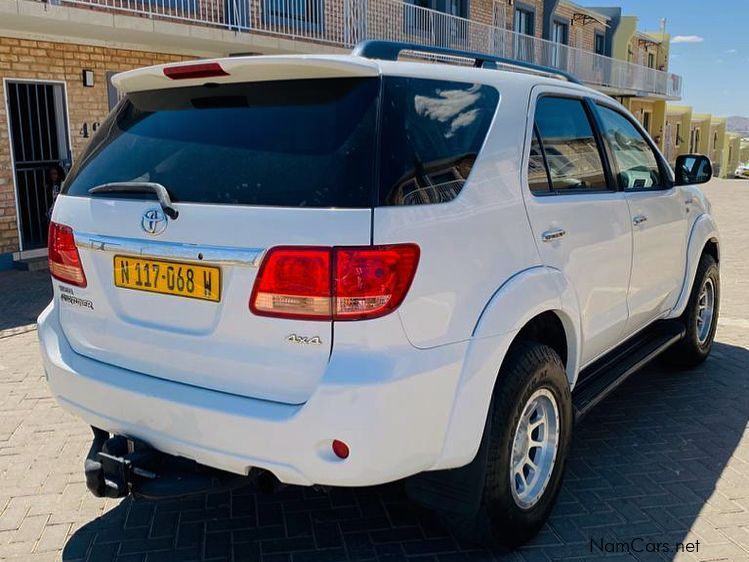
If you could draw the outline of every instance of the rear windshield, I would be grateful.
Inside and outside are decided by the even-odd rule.
[[[498,102],[498,93],[491,87],[456,82],[386,77],[382,86],[379,78],[337,78],[210,85],[131,93],[106,120],[71,173],[62,192],[86,197],[90,188],[109,182],[155,182],[166,186],[173,201],[294,207],[361,208],[377,205],[404,205],[442,202],[454,198],[461,189],[483,143]]]

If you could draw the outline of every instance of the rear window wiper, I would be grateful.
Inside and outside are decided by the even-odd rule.
[[[172,219],[177,219],[179,214],[177,210],[173,205],[167,189],[162,184],[154,182],[131,181],[127,182],[112,182],[99,185],[88,190],[88,194],[123,193],[155,193],[162,209],[167,216]]]

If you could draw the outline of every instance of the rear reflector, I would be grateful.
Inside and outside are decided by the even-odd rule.
[[[413,243],[387,246],[322,248],[318,247],[276,247],[269,250],[258,273],[250,301],[250,310],[256,315],[314,320],[360,320],[383,316],[396,309],[406,296],[418,265],[419,247]]]
[[[193,79],[210,77],[225,76],[230,75],[217,63],[214,62],[210,63],[200,63],[166,67],[162,70],[168,78],[176,80],[183,79]]]
[[[332,449],[335,455],[339,458],[343,460],[347,459],[350,454],[350,450],[348,446],[345,442],[338,440],[334,440],[332,443]]]
[[[81,287],[86,287],[87,283],[73,235],[73,231],[70,227],[53,222],[49,226],[48,247],[49,267],[52,277],[66,283]]]

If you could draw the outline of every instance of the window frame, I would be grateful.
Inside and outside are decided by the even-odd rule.
[[[606,52],[605,33],[595,30],[594,33],[594,53],[602,56],[606,56]],[[601,52],[598,52],[597,48],[599,39],[601,44]]]
[[[547,176],[549,190],[540,193],[532,191],[528,183],[527,170],[530,157],[530,142],[524,161],[523,173],[525,178],[525,188],[535,197],[554,197],[572,195],[590,195],[611,194],[620,191],[618,183],[612,173],[612,169],[610,165],[610,153],[601,132],[598,121],[598,117],[591,108],[591,98],[570,92],[541,91],[536,97],[533,106],[530,141],[531,143],[534,132],[537,128],[535,116],[537,106],[540,100],[546,97],[561,99],[568,99],[580,102],[587,117],[597,146],[607,187],[603,189],[568,189],[561,191],[553,189],[544,143],[539,130],[538,139]]]
[[[513,31],[517,33],[532,37],[535,37],[536,29],[536,13],[535,6],[521,2],[515,2],[513,16]],[[516,29],[517,17],[519,11],[529,18],[530,28],[530,33],[523,30]]]
[[[320,10],[320,21],[315,22],[306,18],[311,13],[306,10],[306,3],[305,6],[304,17],[296,18],[292,12],[280,13],[274,12],[272,8],[278,6],[277,0],[261,0],[260,4],[263,12],[263,22],[267,24],[273,24],[292,27],[299,29],[321,31],[325,30],[326,7],[324,0],[315,0],[316,5],[319,4]],[[293,6],[290,2],[286,7]]]
[[[618,190],[627,193],[668,191],[674,187],[673,175],[669,173],[670,169],[660,151],[650,136],[638,121],[619,108],[601,99],[588,98],[596,117],[596,123],[605,146],[606,151],[609,157],[609,164],[612,178]],[[640,188],[623,188],[618,185],[618,176],[620,171],[609,142],[605,134],[601,117],[598,110],[599,105],[620,115],[627,120],[644,139],[652,151],[659,169],[660,179],[660,185]]]

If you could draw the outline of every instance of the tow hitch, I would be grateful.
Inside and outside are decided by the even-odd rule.
[[[249,483],[248,477],[202,466],[191,460],[166,454],[156,450],[144,443],[118,435],[112,436],[106,431],[92,427],[94,438],[84,464],[84,470],[88,489],[97,497],[122,498],[132,493],[135,497],[154,499],[179,497],[199,493],[229,489]]]

